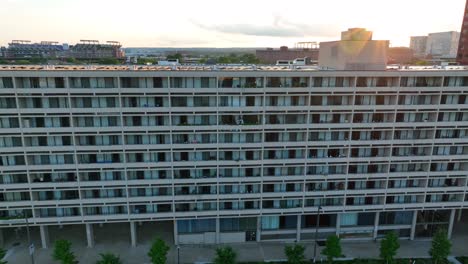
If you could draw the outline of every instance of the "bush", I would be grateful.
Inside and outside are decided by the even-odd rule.
[[[150,256],[151,262],[153,264],[165,264],[167,260],[167,254],[169,250],[169,246],[161,239],[159,238],[155,240],[154,241],[148,253],[149,258]]]
[[[395,232],[391,231],[393,232],[388,232],[385,236],[385,238],[381,241],[380,248],[380,256],[384,261],[386,264],[390,264],[394,263],[394,257],[395,257],[400,246],[398,239],[398,235]]]
[[[457,260],[463,264],[468,264],[468,258],[467,256],[463,256],[461,257],[457,257]]]
[[[21,65],[27,65],[32,63],[28,60],[16,60],[14,64]]]
[[[53,259],[57,261],[60,261],[61,264],[74,264],[79,263],[77,262],[74,255],[71,251],[71,242],[67,240],[56,240],[54,244],[53,255]]]
[[[104,254],[100,254],[101,258],[100,260],[95,263],[97,264],[122,264],[122,262],[119,257],[111,253],[102,253]]]
[[[432,242],[431,248],[429,252],[431,256],[433,261],[435,264],[446,263],[451,250],[451,243],[447,235],[447,231],[443,229],[438,229],[440,230],[437,230],[433,237]]]
[[[112,65],[121,64],[121,63],[118,59],[114,58],[102,58],[97,61],[98,64],[108,65]]]
[[[290,245],[286,246],[284,250],[287,257],[287,263],[292,264],[301,264],[305,263],[305,257],[304,255],[305,247],[301,245],[296,244],[294,245]]]
[[[342,251],[339,237],[335,235],[332,235],[327,238],[325,247],[322,251],[323,255],[327,256],[327,262],[332,263],[334,258],[337,258],[342,256]]]
[[[4,261],[3,258],[5,257],[6,253],[6,251],[2,248],[0,248],[0,264],[7,264],[7,261]]]
[[[216,251],[216,256],[213,262],[215,263],[213,264],[235,264],[237,255],[231,247],[224,247],[220,248],[217,248]]]

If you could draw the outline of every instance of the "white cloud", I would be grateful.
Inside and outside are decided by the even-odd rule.
[[[297,41],[319,41],[337,39],[341,31],[351,27],[366,27],[374,32],[375,39],[390,39],[395,45],[407,45],[410,35],[419,35],[437,31],[460,30],[465,0],[452,0],[448,1],[430,0],[333,0],[322,1],[314,0],[295,0],[291,1],[277,0],[199,0],[195,1],[189,0],[159,1],[147,0],[0,0],[1,5],[0,12],[0,44],[4,45],[13,39],[52,40],[71,43],[83,38],[106,40],[118,40],[127,46],[175,45],[180,46],[264,46],[291,45]]]
[[[319,25],[307,24],[290,22],[279,15],[275,15],[273,23],[269,25],[241,24],[213,24],[209,25],[194,21],[191,22],[204,30],[215,31],[231,34],[238,34],[252,36],[277,37],[331,37],[335,35],[337,28],[334,29],[328,25]]]

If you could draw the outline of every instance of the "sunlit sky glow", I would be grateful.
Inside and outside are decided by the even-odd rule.
[[[350,27],[365,27],[374,32],[374,39],[389,39],[392,46],[409,46],[409,36],[445,31],[460,31],[465,0],[284,0],[109,0],[0,0],[0,45],[5,45],[13,39],[23,39],[35,41],[45,40],[74,43],[81,39],[114,40],[122,42],[125,47],[278,47],[282,45],[292,46],[299,41],[320,41],[335,40],[339,38],[340,32]]]

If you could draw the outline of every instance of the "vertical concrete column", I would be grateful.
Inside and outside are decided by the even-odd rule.
[[[336,218],[336,233],[335,231],[336,236],[339,236],[340,235],[341,225],[341,214],[339,213],[337,213]]]
[[[95,243],[94,239],[94,235],[93,226],[92,224],[86,224],[86,228],[87,246],[89,248],[93,248]]]
[[[452,209],[450,213],[450,216],[448,229],[448,233],[447,235],[449,239],[451,239],[453,231],[453,228],[455,220],[456,209]]]
[[[136,247],[137,242],[137,238],[136,227],[135,222],[131,221],[130,224],[130,229],[131,241],[131,245],[132,247]]]
[[[410,240],[414,240],[415,236],[416,227],[417,219],[417,215],[418,211],[416,210],[417,211],[413,211],[413,216],[410,235]]]
[[[463,209],[459,209],[458,212],[457,222],[460,222],[462,217]]]
[[[174,244],[176,245],[180,244],[178,242],[178,231],[177,220],[175,220],[174,219],[173,224],[174,232],[173,230],[174,236]]]
[[[257,217],[257,226],[256,237],[256,241],[259,242],[261,241],[261,216]]]
[[[47,249],[49,245],[49,239],[48,226],[39,226],[40,230],[41,243],[42,247],[42,248]]]
[[[219,244],[220,242],[220,219],[218,216],[215,221],[215,244]]]
[[[3,232],[4,229],[0,228],[0,247],[4,247],[5,245],[4,237]]]
[[[299,242],[301,239],[301,228],[302,230],[301,225],[302,215],[297,215],[297,219],[296,236],[296,242]]]
[[[376,212],[375,217],[374,223],[373,238],[374,240],[377,239],[378,233],[379,220],[380,216],[380,212]]]

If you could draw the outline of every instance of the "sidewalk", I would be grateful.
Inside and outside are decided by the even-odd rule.
[[[81,264],[91,264],[96,262],[99,258],[99,253],[110,252],[119,254],[124,263],[134,264],[149,264],[149,259],[147,255],[150,245],[148,244],[139,245],[133,249],[128,242],[116,242],[111,244],[98,244],[93,248],[88,248],[83,245],[73,245],[73,250],[78,259]],[[265,242],[261,243],[254,243],[234,244],[230,245],[238,254],[238,261],[261,261],[284,260],[285,258],[283,251],[286,243],[278,242]],[[200,263],[209,262],[213,259],[216,245],[184,245],[180,247],[180,263]],[[348,258],[378,258],[379,252],[379,243],[372,241],[344,241],[342,245],[344,255]],[[415,241],[401,240],[401,246],[396,257],[405,258],[420,258],[429,257],[430,241]],[[26,248],[26,244],[23,243],[18,246],[13,246],[8,248],[7,260],[9,264],[26,264],[31,262]],[[457,238],[451,241],[453,242],[452,253],[455,256],[468,255],[467,239]],[[37,249],[35,253],[36,264],[47,264],[56,263],[51,259],[52,249]],[[177,263],[177,251],[176,247],[172,246],[168,256],[168,263]],[[313,242],[300,243],[306,246],[306,257],[312,260],[314,244]],[[321,247],[317,247],[317,253],[321,251]]]

